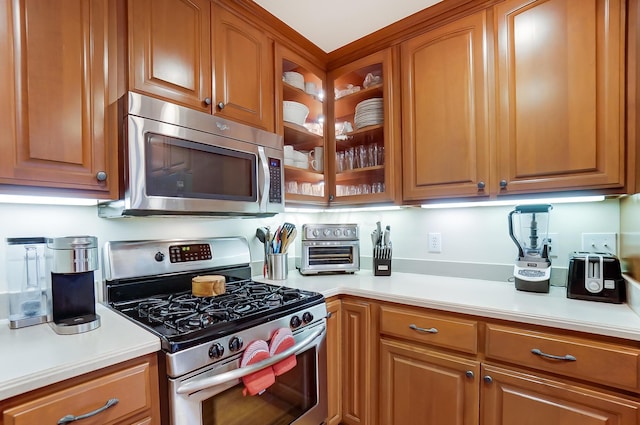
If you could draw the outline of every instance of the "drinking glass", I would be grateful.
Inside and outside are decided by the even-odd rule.
[[[367,155],[367,149],[365,145],[360,145],[356,147],[356,168],[364,168],[368,166]]]

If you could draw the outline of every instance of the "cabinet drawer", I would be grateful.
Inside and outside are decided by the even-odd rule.
[[[425,313],[414,310],[382,306],[380,317],[380,331],[384,334],[396,336],[423,343],[456,350],[473,354],[477,354],[478,339],[477,321],[460,319],[432,313]]]
[[[508,362],[620,388],[637,391],[640,387],[639,372],[640,350],[618,345],[598,342],[583,338],[571,337],[549,333],[528,331],[499,325],[487,325],[486,358]]]
[[[4,425],[22,425],[56,423],[62,418],[67,415],[79,416],[103,407],[109,399],[118,398],[118,403],[93,416],[82,420],[82,425],[94,425],[111,424],[136,413],[151,409],[152,405],[152,399],[150,385],[150,363],[144,363],[118,371],[30,401],[16,406],[3,411]]]

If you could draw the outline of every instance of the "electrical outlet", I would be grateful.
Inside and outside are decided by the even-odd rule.
[[[442,251],[442,244],[441,233],[430,233],[432,232],[428,233],[428,251],[430,252],[437,253],[441,253]]]
[[[601,252],[605,252],[617,255],[617,233],[582,233],[582,251]]]
[[[548,253],[549,257],[557,258],[558,257],[559,249],[559,238],[558,233],[549,233],[547,242],[548,248]]]

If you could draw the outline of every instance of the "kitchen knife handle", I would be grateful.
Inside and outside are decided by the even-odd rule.
[[[109,399],[105,405],[91,412],[84,414],[76,416],[70,414],[63,417],[56,423],[59,425],[64,425],[76,421],[88,418],[96,415],[100,413],[117,404],[120,401],[116,398],[111,398],[113,399]]]
[[[575,356],[568,354],[563,356],[559,356],[545,353],[540,350],[540,349],[535,348],[530,351],[535,355],[550,359],[564,361],[575,361],[577,360]]]
[[[409,328],[418,332],[425,333],[437,334],[438,332],[439,331],[435,328],[432,328],[428,329],[419,327],[414,324],[411,324],[410,323]]]

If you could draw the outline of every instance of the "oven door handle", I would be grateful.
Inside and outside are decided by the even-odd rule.
[[[238,379],[273,365],[283,360],[293,354],[305,348],[313,343],[315,339],[325,333],[326,327],[322,324],[320,327],[303,340],[286,350],[280,353],[262,361],[251,365],[236,369],[217,375],[194,381],[188,382],[179,386],[176,391],[179,394],[191,394],[198,391],[226,383],[233,380]]]

